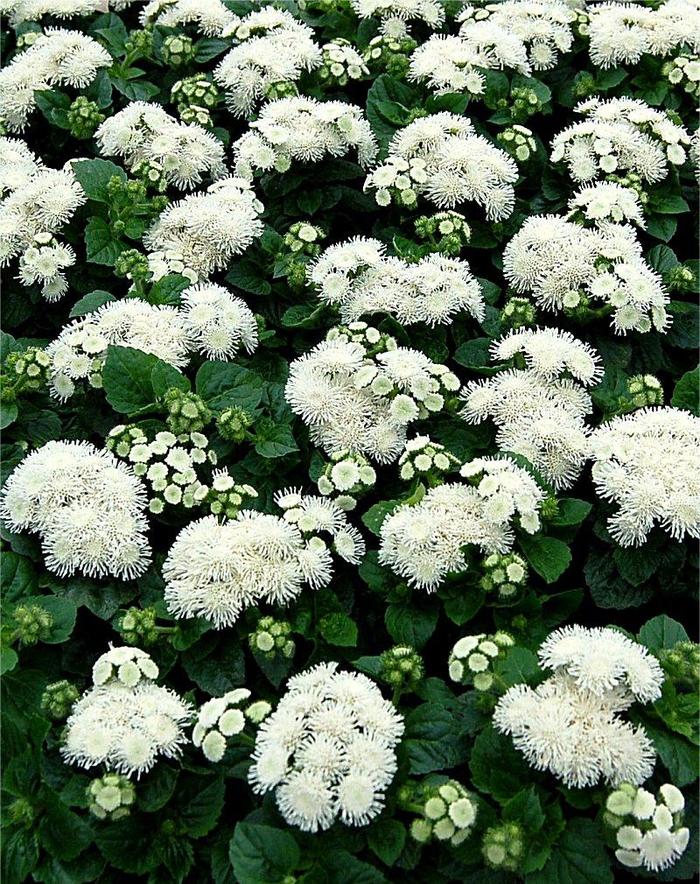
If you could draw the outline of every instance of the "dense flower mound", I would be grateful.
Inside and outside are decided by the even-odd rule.
[[[612,629],[587,629],[575,625],[551,634],[539,649],[542,668],[553,670],[554,674],[534,689],[522,684],[510,688],[498,702],[494,715],[494,724],[497,729],[512,736],[515,747],[523,752],[529,764],[540,770],[548,770],[570,787],[580,788],[596,784],[601,779],[615,786],[627,781],[638,785],[651,775],[655,759],[654,747],[643,728],[633,726],[619,717],[619,713],[630,708],[636,700],[645,704],[659,697],[664,676],[658,663],[644,648]]]
[[[150,560],[150,548],[146,538],[145,495],[143,486],[130,468],[121,463],[108,452],[85,442],[64,442],[52,441],[26,456],[4,486],[0,503],[0,516],[13,531],[29,531],[40,536],[46,567],[61,576],[79,573],[94,577],[112,576],[127,580],[135,578],[146,570]]]
[[[363,674],[338,671],[338,663],[318,665],[291,678],[277,707],[259,729],[248,778],[256,792],[274,791],[278,808],[287,822],[309,832],[327,829],[338,819],[346,825],[365,826],[383,810],[385,792],[397,771],[396,746],[404,731],[403,718],[383,697],[375,684]]]
[[[608,529],[620,544],[625,547],[642,543],[657,523],[674,538],[681,539],[685,536],[696,538],[700,537],[700,420],[684,411],[673,408],[649,408],[616,418],[598,428],[591,437],[592,474],[597,492],[601,497],[619,505],[617,511],[608,521]]]
[[[140,776],[152,768],[159,756],[177,759],[187,739],[183,728],[192,718],[191,706],[170,689],[157,685],[158,668],[147,653],[129,647],[112,648],[97,661],[93,669],[94,686],[84,693],[74,706],[68,719],[61,753],[67,762],[87,768],[103,765],[122,774]]]
[[[697,600],[700,481],[697,221],[700,174],[700,0],[0,0],[0,426],[2,883],[51,882],[422,884],[488,881],[609,884],[632,876],[692,881],[698,869],[697,781],[700,644],[688,606]]]

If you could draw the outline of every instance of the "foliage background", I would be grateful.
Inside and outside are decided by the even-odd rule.
[[[424,654],[427,675],[415,695],[401,698],[408,731],[400,749],[400,776],[447,773],[480,793],[480,831],[500,815],[526,822],[533,861],[527,884],[624,881],[601,838],[596,790],[570,791],[528,768],[509,742],[490,729],[488,711],[472,692],[456,692],[446,682],[446,651],[463,633],[513,630],[521,647],[501,673],[507,684],[537,676],[533,651],[551,628],[566,621],[620,626],[654,649],[670,646],[694,628],[696,550],[657,533],[639,550],[617,549],[605,532],[606,507],[597,499],[586,471],[543,535],[520,544],[532,567],[531,591],[515,607],[494,607],[477,587],[477,567],[431,595],[408,591],[376,563],[377,527],[396,501],[410,494],[392,466],[381,469],[375,492],[358,509],[370,550],[362,566],[338,571],[329,589],[305,593],[287,611],[298,646],[293,664],[272,666],[250,654],[246,640],[257,619],[251,611],[234,628],[216,632],[197,620],[180,624],[152,650],[167,684],[199,703],[240,684],[274,703],[287,674],[328,658],[376,674],[378,654],[395,643],[411,643]],[[18,601],[37,596],[56,619],[50,640],[31,648],[3,647],[4,877],[6,882],[183,881],[373,884],[384,881],[502,882],[509,876],[484,869],[477,834],[460,848],[418,847],[406,838],[406,817],[395,809],[392,790],[382,817],[367,829],[336,828],[312,837],[286,827],[270,799],[256,800],[245,782],[247,749],[233,747],[219,765],[210,765],[190,746],[179,763],[162,762],[139,782],[137,810],[125,820],[103,824],[87,814],[84,790],[91,777],[64,765],[57,754],[61,731],[40,713],[43,687],[63,677],[86,686],[92,664],[111,642],[121,642],[113,624],[128,605],[157,606],[161,625],[174,625],[163,606],[159,564],[178,531],[192,516],[153,518],[150,538],[157,558],[144,578],[130,582],[58,579],[44,569],[37,540],[2,531],[3,602],[6,620]],[[308,291],[300,296],[289,289],[278,256],[282,235],[294,221],[308,219],[328,230],[327,244],[356,234],[377,236],[402,255],[418,254],[413,211],[379,207],[362,191],[363,171],[349,160],[333,160],[262,177],[255,188],[265,207],[266,234],[222,276],[265,321],[256,355],[228,364],[194,362],[185,373],[192,388],[214,405],[240,404],[255,411],[254,441],[238,448],[214,438],[223,465],[260,491],[257,507],[270,509],[272,492],[287,485],[311,485],[322,461],[282,397],[288,362],[317,343],[337,318]],[[528,215],[562,210],[572,190],[569,180],[546,160],[550,137],[573,121],[572,107],[586,90],[609,97],[629,94],[693,119],[690,102],[669,92],[656,61],[605,73],[592,67],[581,42],[553,70],[525,83],[541,97],[542,108],[530,121],[540,146],[516,187],[517,207],[506,223],[485,224],[477,211],[467,214],[473,238],[462,254],[483,282],[489,307],[483,325],[461,317],[447,329],[405,328],[386,318],[380,327],[456,370],[463,381],[487,373],[487,345],[500,332],[500,311],[507,298],[501,267],[502,248]],[[2,354],[51,341],[71,318],[127,293],[127,283],[113,274],[114,261],[124,247],[138,247],[147,213],[119,232],[119,207],[110,203],[103,185],[116,168],[108,163],[85,182],[90,199],[63,234],[79,255],[66,297],[48,308],[37,290],[21,288],[11,268],[4,273]],[[582,326],[558,316],[556,321],[596,347],[605,361],[605,379],[593,392],[596,425],[615,410],[628,377],[641,372],[657,374],[671,403],[696,409],[698,312],[694,292],[673,294],[671,332],[615,337],[605,320]],[[101,446],[108,429],[124,420],[135,391],[158,408],[150,377],[154,358],[129,350],[126,362],[105,371],[105,390],[76,394],[65,406],[37,393],[3,411],[2,474],[4,480],[28,449],[51,439],[87,439]],[[162,62],[159,48],[168,29],[156,28],[153,55],[137,58],[125,47],[138,10],[79,19],[78,27],[101,41],[114,56],[114,65],[84,91],[109,115],[136,98],[168,103],[172,83],[187,73],[211,71],[229,44],[199,37],[194,64],[177,72]],[[651,192],[648,230],[641,235],[649,262],[664,275],[683,262],[697,275],[695,228],[697,194],[690,171],[680,178],[675,171]],[[382,147],[417,109],[466,111],[462,96],[436,97],[387,75],[350,85],[339,95],[321,89],[310,75],[301,93],[352,101],[364,108]],[[687,787],[693,832],[697,699],[681,704],[668,696],[639,713],[659,751],[656,779]],[[65,112],[76,93],[43,92],[25,139],[50,167],[97,154],[94,142],[71,137]],[[525,78],[490,73],[486,101],[471,104],[466,113],[490,138],[512,121],[510,90]],[[464,460],[493,450],[493,430],[442,416],[430,421],[430,434]],[[364,48],[377,24],[359,21],[339,4],[334,12],[294,12],[315,27],[318,42],[341,36]],[[146,292],[151,303],[176,303],[186,280],[169,276]],[[221,109],[215,115],[216,132],[228,145],[247,127]],[[695,842],[680,863],[658,879],[691,878],[696,862]],[[17,820],[9,810],[18,799],[30,803],[31,817]],[[3,56],[11,58],[17,34],[4,28]],[[232,10],[243,15],[255,5],[229,1]]]

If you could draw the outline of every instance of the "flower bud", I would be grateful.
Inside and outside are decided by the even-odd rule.
[[[62,720],[67,717],[73,704],[79,698],[79,691],[73,684],[66,680],[61,680],[46,686],[41,699],[41,708],[44,713],[54,720]]]
[[[53,615],[39,605],[32,604],[30,605],[18,605],[12,613],[15,629],[15,635],[22,646],[33,645],[50,637],[54,621]]]
[[[517,871],[523,856],[524,848],[524,833],[521,826],[514,822],[509,822],[487,829],[482,840],[482,854],[486,863],[490,868],[513,872]]]
[[[109,773],[91,781],[86,790],[86,795],[90,812],[99,819],[103,820],[108,819],[113,821],[129,815],[131,807],[134,803],[136,795],[134,786],[128,778],[116,773]]]
[[[398,645],[380,654],[380,677],[392,687],[401,691],[413,691],[424,676],[424,665],[421,657],[412,647]]]

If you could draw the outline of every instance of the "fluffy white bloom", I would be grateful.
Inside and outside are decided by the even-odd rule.
[[[98,70],[112,65],[112,57],[97,41],[80,32],[53,28],[47,28],[45,33],[39,36],[29,48],[14,55],[10,63],[0,70],[0,120],[10,132],[20,132],[25,128],[28,118],[35,106],[35,91],[50,90],[53,86],[71,86],[79,88],[89,85],[97,74]]]
[[[204,703],[199,709],[192,735],[192,741],[195,747],[200,748],[208,761],[217,762],[221,760],[227,748],[227,740],[243,731],[249,717],[249,708],[261,704],[251,704],[246,708],[242,708],[242,704],[250,698],[251,692],[244,688],[237,688],[228,692],[221,697],[216,697]],[[257,724],[261,719],[254,711],[250,714]],[[271,708],[263,703],[263,707]]]
[[[108,0],[0,0],[0,14],[8,16],[11,24],[15,26],[26,21],[38,21],[45,16],[61,19],[90,15],[96,12],[106,12],[108,7]]]
[[[497,704],[493,720],[496,730],[512,736],[515,747],[522,751],[531,765],[540,770],[549,770],[569,787],[580,788],[594,785],[601,779],[615,786],[625,782],[639,784],[651,775],[656,752],[642,727],[634,727],[618,716],[636,701],[648,702],[659,697],[663,674],[656,660],[643,648],[612,629],[588,629],[572,626],[558,630],[549,636],[540,649],[541,666],[554,670],[554,674],[534,690],[523,683],[510,688]]]
[[[154,355],[177,368],[185,366],[188,361],[191,341],[181,312],[176,307],[153,305],[136,297],[110,302],[66,326],[57,338],[46,349],[51,361],[51,378],[52,394],[64,400],[73,394],[76,381],[86,379],[97,385],[101,385],[99,378],[109,344],[130,347]]]
[[[583,297],[602,302],[613,308],[611,322],[616,333],[624,334],[633,329],[646,333],[653,328],[663,332],[669,323],[666,307],[669,298],[660,276],[643,260],[641,244],[630,226],[600,221],[598,228],[590,229],[558,216],[531,216],[506,246],[503,257],[504,273],[510,284],[518,293],[531,295],[543,309],[554,311],[577,307]]]
[[[193,715],[190,705],[169,689],[156,685],[151,679],[157,677],[158,669],[148,655],[133,648],[114,648],[97,662],[95,669],[100,679],[75,704],[67,721],[61,753],[66,761],[88,768],[104,764],[110,769],[129,776],[134,774],[138,777],[152,768],[158,757],[177,758],[186,739],[184,728]],[[141,677],[132,683],[116,677],[104,681],[102,663],[121,669],[135,664],[134,659],[142,666]],[[144,669],[155,674],[146,676]]]
[[[630,703],[634,699],[646,704],[659,699],[664,676],[660,665],[654,656],[642,645],[614,629],[606,628],[587,628],[577,625],[562,627],[551,634],[540,647],[538,655],[542,667],[569,675],[579,688],[601,697],[614,690],[628,694]]]
[[[282,815],[287,822],[309,832],[328,829],[337,819],[347,825],[364,826],[380,813],[384,805],[384,792],[396,774],[397,764],[395,748],[404,730],[403,718],[381,694],[376,685],[363,674],[337,671],[337,662],[320,664],[290,679],[276,710],[263,723],[259,729],[248,777],[255,791],[261,793],[274,789],[276,801]]]
[[[364,19],[374,16],[378,16],[385,20],[397,19],[401,21],[420,20],[432,28],[438,28],[445,21],[445,11],[442,3],[437,0],[351,0],[352,6],[359,17]]]
[[[588,21],[586,26],[590,57],[594,64],[604,69],[625,65],[636,65],[645,54],[664,56],[679,48],[686,47],[697,53],[700,49],[700,9],[694,0],[668,0],[655,9],[640,4],[617,2],[590,4],[587,9]]]
[[[700,537],[700,419],[680,409],[665,407],[638,410],[631,414],[617,417],[599,427],[591,436],[592,476],[597,492],[601,497],[618,505],[618,511],[608,520],[608,530],[622,547],[642,545],[654,526],[659,525],[677,540]]]
[[[579,189],[569,201],[568,207],[571,214],[581,213],[586,221],[599,225],[605,221],[617,223],[633,223],[641,228],[645,226],[642,207],[637,193],[630,188],[624,187],[614,182],[599,182],[594,184],[585,186]]]
[[[314,589],[327,585],[333,574],[332,550],[319,535],[325,532],[342,541],[333,547],[337,555],[356,564],[364,554],[364,544],[358,532],[350,526],[344,513],[334,502],[322,498],[301,496],[291,506],[284,493],[278,500],[285,512],[283,517],[250,511],[241,511],[235,519],[220,522],[213,515],[191,523],[179,533],[164,564],[165,599],[169,609],[176,617],[201,616],[213,623],[216,628],[232,625],[244,608],[262,602],[284,604],[299,595],[306,583]],[[351,548],[341,542],[348,537],[355,540]]]
[[[186,288],[181,295],[182,305],[180,311],[190,346],[211,359],[232,359],[241,347],[249,354],[255,351],[258,341],[258,329],[255,316],[243,300],[235,296],[225,287],[209,283],[204,283]]]
[[[327,303],[339,306],[342,320],[348,323],[368,314],[381,312],[393,315],[404,325],[423,321],[431,326],[450,323],[456,314],[465,311],[481,322],[485,308],[480,285],[472,274],[466,261],[433,254],[412,263],[384,255],[383,245],[377,240],[356,238],[347,242],[331,246],[322,253],[311,269],[310,278],[319,291],[320,298]]]
[[[672,866],[686,850],[690,836],[690,830],[682,825],[685,800],[679,789],[671,784],[665,784],[660,787],[656,798],[649,792],[641,788],[636,789],[628,783],[623,783],[618,791],[611,793],[606,802],[607,809],[620,820],[615,835],[618,847],[615,853],[617,859],[624,866],[635,868],[642,867],[651,872],[659,872]]]
[[[292,409],[309,427],[312,440],[332,454],[339,451],[363,454],[381,463],[390,463],[398,458],[405,444],[407,425],[442,409],[446,394],[459,389],[459,381],[445,366],[434,363],[420,351],[398,346],[395,340],[362,322],[355,322],[346,327],[331,329],[324,341],[291,363],[285,396]]]
[[[237,174],[250,178],[257,172],[275,170],[282,172],[288,170],[292,162],[316,163],[327,156],[343,157],[355,149],[360,166],[366,167],[373,161],[377,151],[376,141],[368,123],[359,107],[339,101],[319,102],[312,98],[297,96],[271,101],[262,107],[258,117],[233,145]]]
[[[144,243],[152,255],[154,266],[161,267],[162,273],[188,271],[194,283],[199,277],[208,278],[213,272],[224,268],[233,256],[241,253],[263,232],[263,226],[259,216],[264,209],[248,182],[238,177],[227,177],[209,186],[206,191],[191,195],[168,206],[144,237]],[[169,260],[170,256],[177,256],[177,270]]]
[[[577,182],[592,181],[603,174],[634,172],[651,185],[666,178],[669,166],[682,165],[686,159],[686,149],[690,142],[690,135],[683,127],[673,122],[666,112],[651,107],[641,100],[629,98],[616,98],[605,100],[595,97],[579,103],[574,110],[584,115],[585,119],[567,128],[555,136],[552,142],[551,162],[565,161],[572,179]]]
[[[121,463],[110,453],[85,442],[50,441],[24,458],[13,472],[2,490],[0,517],[13,532],[27,530],[40,536],[47,569],[61,576],[69,576],[78,572],[90,577],[114,576],[123,579],[133,579],[146,571],[150,558],[150,548],[146,537],[145,492],[142,484],[130,468]]]
[[[475,543],[484,552],[504,552],[512,547],[514,540],[512,525],[517,518],[524,529],[533,534],[539,526],[538,508],[545,495],[527,472],[508,458],[498,459],[485,458],[472,461],[461,469],[462,476],[471,480],[471,484],[450,483],[431,488],[417,504],[400,506],[382,522],[379,560],[412,585],[434,591],[450,572],[462,572],[467,566],[464,546]]]
[[[522,39],[508,27],[500,17],[490,17],[479,20],[472,18],[464,19],[459,32],[460,39],[466,43],[471,52],[486,59],[488,63],[485,67],[497,69],[511,69],[526,75],[531,73],[527,55],[527,49]]]
[[[296,82],[302,74],[318,67],[321,62],[321,49],[313,40],[313,31],[297,20],[287,10],[277,10],[269,7],[252,12],[229,29],[239,44],[229,51],[215,69],[214,79],[226,91],[227,103],[232,113],[237,116],[249,116],[257,104],[265,98],[269,89],[280,84]]]
[[[15,257],[19,257],[19,279],[24,286],[41,283],[43,296],[49,301],[58,300],[68,288],[63,270],[75,263],[75,254],[71,247],[56,240],[54,236],[72,217],[77,209],[86,202],[86,196],[68,164],[63,170],[45,168],[22,141],[4,138],[0,144],[0,162],[7,161],[0,192],[9,191],[0,201],[0,266],[4,266]]]
[[[221,0],[151,0],[142,9],[140,15],[141,24],[156,24],[169,28],[175,28],[180,25],[193,25],[196,30],[207,37],[217,37],[221,36],[238,21],[237,17],[229,10]]]
[[[167,113],[161,106],[137,100],[104,121],[96,131],[95,135],[101,155],[122,157],[128,169],[135,170],[145,166],[162,174],[169,183],[181,189],[189,189],[201,183],[204,175],[216,179],[225,175],[224,148],[219,139],[198,125],[181,123]]]
[[[589,429],[583,419],[591,410],[591,400],[583,386],[597,383],[602,372],[596,352],[566,332],[556,329],[520,329],[491,345],[494,358],[506,359],[522,354],[528,369],[507,369],[485,380],[468,382],[462,394],[464,405],[459,415],[470,423],[479,423],[491,417],[498,428],[496,443],[501,450],[515,452],[527,458],[555,488],[568,488],[577,478],[589,453]]]
[[[465,201],[475,202],[483,207],[489,220],[500,220],[511,215],[515,198],[513,186],[519,175],[513,158],[476,133],[469,119],[447,112],[442,112],[418,119],[396,133],[391,141],[387,159],[367,176],[364,189],[376,190],[376,199],[382,204],[393,195],[404,205],[414,205],[418,195],[422,195],[441,208],[451,208]]]

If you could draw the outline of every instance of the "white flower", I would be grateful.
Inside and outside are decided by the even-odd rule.
[[[149,0],[140,12],[140,20],[142,25],[150,23],[160,25],[166,28],[174,28],[178,26],[191,24],[203,35],[209,37],[220,37],[238,21],[237,17],[229,10],[221,0],[167,0]]]
[[[616,417],[596,430],[591,438],[592,476],[598,495],[619,505],[618,511],[608,520],[608,530],[621,546],[641,545],[656,523],[678,541],[687,536],[700,538],[700,420],[687,412],[671,407],[665,408],[645,408],[628,415]]]
[[[207,283],[192,286],[184,290],[181,296],[182,303],[181,312],[190,347],[195,348],[210,359],[232,359],[241,347],[249,354],[255,351],[258,341],[258,326],[254,315],[243,300],[235,296],[223,286]]]
[[[379,16],[383,19],[388,30],[397,32],[397,36],[401,36],[401,29],[396,27],[396,19],[400,22],[414,20],[420,20],[432,28],[439,27],[445,20],[445,10],[439,0],[351,0],[353,8],[360,18],[368,18],[374,16]]]
[[[256,793],[274,789],[278,807],[287,822],[309,832],[328,829],[338,816],[346,825],[365,825],[382,811],[386,788],[393,778],[397,767],[395,748],[404,730],[403,719],[382,696],[374,683],[361,674],[337,671],[337,663],[319,665],[291,679],[277,709],[263,722],[258,732],[249,779]]]
[[[40,535],[47,570],[62,576],[69,576],[77,572],[92,577],[112,576],[128,580],[141,575],[150,562],[150,549],[146,536],[147,524],[144,514],[146,502],[144,487],[131,468],[118,461],[111,453],[84,442],[50,441],[26,457],[15,469],[2,490],[0,517],[14,531],[27,530]]]

